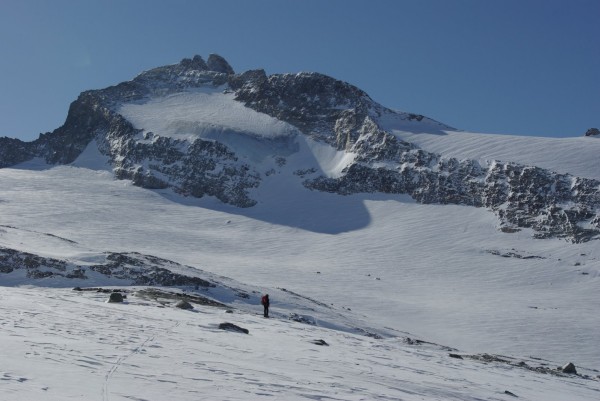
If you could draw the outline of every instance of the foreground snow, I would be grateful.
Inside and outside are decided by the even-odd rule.
[[[257,314],[239,310],[227,314],[224,308],[198,306],[192,311],[184,311],[130,294],[124,304],[106,304],[107,295],[90,292],[76,292],[69,289],[15,288],[0,288],[0,334],[2,366],[0,370],[2,400],[155,400],[159,399],[188,400],[209,399],[232,400],[283,399],[287,400],[320,399],[347,400],[448,400],[513,399],[506,391],[526,400],[590,400],[600,398],[600,382],[573,376],[558,377],[503,365],[450,358],[448,350],[432,345],[409,345],[398,338],[380,340],[278,319],[265,319]],[[218,330],[218,324],[228,321],[249,330],[248,334]],[[324,340],[329,345],[315,345],[316,340]]]

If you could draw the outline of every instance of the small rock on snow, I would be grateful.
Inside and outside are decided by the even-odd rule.
[[[230,331],[239,332],[247,334],[249,334],[249,330],[236,325],[231,323],[226,322],[224,323],[219,324],[219,329]]]
[[[577,374],[576,368],[574,364],[570,362],[569,362],[561,368],[561,370],[563,373],[572,374]]]

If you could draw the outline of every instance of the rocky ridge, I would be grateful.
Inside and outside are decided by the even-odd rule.
[[[162,136],[158,133],[143,133],[117,112],[119,105],[202,87],[222,88],[248,107],[290,124],[312,139],[356,155],[354,162],[346,167],[339,178],[300,174],[307,189],[345,194],[378,192],[408,194],[421,203],[458,204],[488,208],[498,216],[500,229],[509,233],[530,227],[537,238],[558,237],[577,242],[600,238],[600,182],[553,172],[536,167],[496,161],[483,165],[473,160],[459,160],[430,152],[404,141],[382,128],[378,121],[383,116],[393,115],[401,120],[441,130],[453,129],[418,114],[394,112],[376,103],[363,91],[349,84],[318,73],[276,74],[268,76],[262,69],[236,74],[226,60],[216,55],[210,55],[206,62],[199,55],[170,66],[160,67],[144,72],[132,80],[105,89],[84,92],[71,105],[65,124],[53,132],[42,135],[35,141],[27,143],[14,139],[0,137],[0,167],[6,167],[40,156],[52,165],[72,163],[94,139],[100,152],[108,157],[116,177],[130,180],[136,185],[151,189],[171,188],[182,195],[198,197],[213,196],[226,203],[241,207],[251,207],[256,203],[249,189],[259,187],[264,174],[221,142],[198,138],[187,141]],[[278,163],[285,163],[285,155],[274,155]]]
[[[23,272],[27,279],[38,279],[57,280],[64,283],[66,279],[82,282],[89,281],[95,275],[103,278],[103,282],[110,280],[116,285],[170,286],[215,287],[215,284],[198,276],[198,269],[182,266],[175,262],[149,255],[145,255],[133,252],[129,253],[118,253],[112,252],[106,253],[104,263],[88,264],[83,264],[61,259],[45,257],[5,247],[0,247],[0,273],[8,275]],[[173,271],[174,269],[181,270],[188,270],[189,274],[178,273]]]
[[[458,204],[488,208],[494,211],[500,220],[500,228],[507,233],[526,228],[533,229],[537,238],[560,237],[576,242],[600,238],[600,182],[545,170],[537,167],[494,161],[484,166],[473,160],[460,160],[425,151],[400,139],[381,128],[377,121],[382,115],[396,113],[377,104],[358,88],[322,75],[302,73],[294,75],[289,74],[267,77],[254,74],[253,79],[234,86],[238,99],[250,107],[296,126],[305,134],[357,155],[354,162],[345,169],[339,178],[318,177],[305,180],[304,185],[311,189],[342,194],[382,192],[387,193],[408,194],[421,203]],[[441,130],[450,128],[420,115],[398,113],[403,120],[425,122]]]

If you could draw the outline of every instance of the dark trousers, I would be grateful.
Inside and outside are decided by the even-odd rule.
[[[268,311],[269,307],[268,305],[264,305],[264,317],[268,317]]]

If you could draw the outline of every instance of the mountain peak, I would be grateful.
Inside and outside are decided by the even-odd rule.
[[[179,64],[184,67],[190,69],[200,70],[205,71],[203,70],[208,70],[208,67],[206,63],[203,58],[199,55],[195,55],[192,59],[186,58],[182,59],[180,63]]]
[[[210,71],[227,74],[230,75],[234,74],[234,70],[226,60],[226,59],[221,56],[217,54],[210,54],[206,62],[200,55],[196,55],[191,58],[186,58],[182,59],[179,65],[187,70]]]

